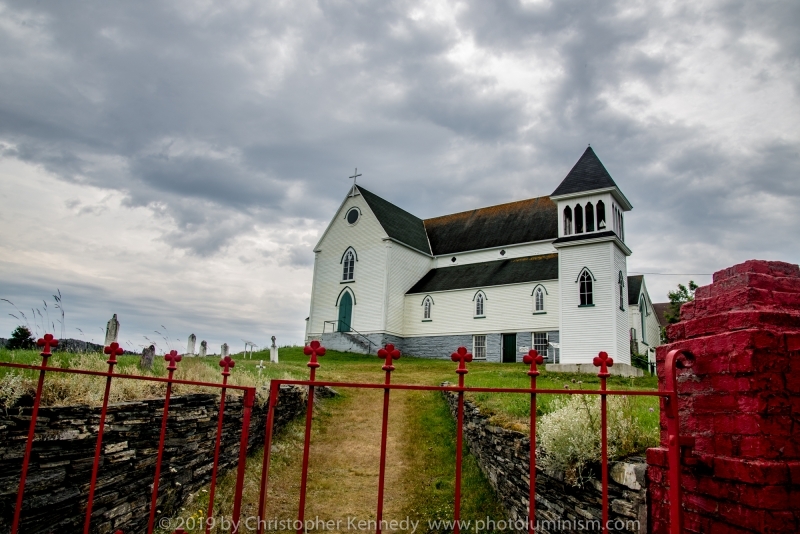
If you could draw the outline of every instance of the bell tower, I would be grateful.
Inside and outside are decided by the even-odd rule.
[[[599,351],[606,351],[617,363],[630,365],[630,322],[627,307],[627,258],[632,252],[625,243],[624,214],[632,209],[631,204],[620,190],[591,147],[588,148],[550,197],[558,206],[558,237],[553,244],[559,254],[560,306],[560,364],[590,364]]]

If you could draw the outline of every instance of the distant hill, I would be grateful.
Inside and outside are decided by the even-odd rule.
[[[86,352],[103,352],[104,346],[99,344],[84,341],[70,338],[65,340],[59,340],[58,346],[53,352],[61,352],[61,351],[77,353]],[[4,338],[0,338],[0,348],[5,348],[8,339]],[[139,353],[126,350],[123,352],[130,355],[137,354]]]

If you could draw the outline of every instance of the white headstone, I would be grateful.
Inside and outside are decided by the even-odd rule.
[[[274,363],[278,363],[278,348],[276,345],[276,336],[271,336],[272,344],[270,348],[270,362]]]
[[[195,353],[196,338],[195,334],[191,334],[188,338],[186,354],[190,355],[194,355]]]
[[[200,349],[199,356],[204,358],[207,354],[207,343],[204,339],[200,344]]]
[[[265,361],[261,360],[260,359],[259,365],[256,366],[256,367],[259,371],[259,376],[261,375],[262,371],[265,367],[263,362]]]
[[[112,318],[108,321],[107,326],[105,340],[105,346],[108,346],[112,343],[118,341],[118,335],[120,327],[120,323],[117,319],[117,314],[114,314]]]
[[[229,355],[229,347],[227,343],[223,343],[221,346],[221,356],[224,357]]]

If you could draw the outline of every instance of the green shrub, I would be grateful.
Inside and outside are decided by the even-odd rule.
[[[600,415],[600,397],[593,395],[570,395],[554,400],[554,410],[542,416],[537,427],[537,456],[542,467],[547,470],[564,472],[566,482],[576,486],[582,484],[589,475],[588,471],[601,460]],[[635,398],[627,396],[608,396],[608,456],[610,460],[624,458],[658,444],[658,427],[640,422]]]

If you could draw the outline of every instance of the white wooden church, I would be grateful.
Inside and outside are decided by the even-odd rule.
[[[599,351],[604,350],[614,359],[616,370],[625,374],[636,371],[629,366],[632,342],[652,359],[659,340],[658,323],[642,276],[628,277],[626,263],[631,251],[625,242],[625,213],[633,208],[590,146],[550,196],[544,196],[423,220],[354,183],[314,250],[315,258],[310,310],[306,328],[306,340],[317,339],[330,349],[372,353],[389,341],[408,355],[446,359],[458,346],[466,346],[479,361],[516,362],[531,348],[537,349],[556,370],[577,370],[573,364],[590,364]]]

